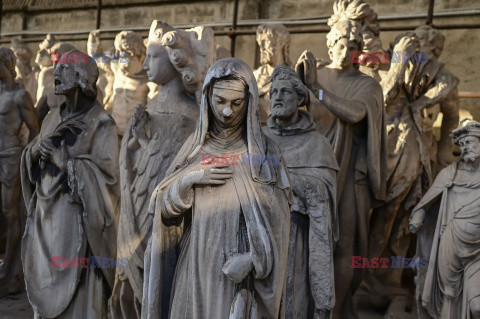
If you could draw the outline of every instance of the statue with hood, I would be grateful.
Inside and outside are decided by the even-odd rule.
[[[206,75],[201,96],[200,117],[195,131],[187,140],[168,169],[166,176],[153,193],[150,204],[150,213],[154,214],[154,219],[151,240],[145,258],[145,268],[142,318],[284,318],[286,272],[290,222],[290,206],[291,192],[286,168],[277,145],[262,133],[258,116],[258,91],[253,73],[246,63],[233,57],[216,61]]]
[[[338,227],[336,211],[336,179],[338,168],[333,149],[327,139],[317,131],[311,115],[306,111],[298,108],[305,106],[308,96],[308,91],[293,69],[283,66],[277,66],[274,71],[270,88],[271,114],[267,121],[267,125],[262,127],[264,133],[279,145],[288,169],[294,197],[294,203],[291,210],[289,253],[287,270],[286,311],[286,318],[329,318],[335,302],[333,258],[334,244],[338,237]]]
[[[480,137],[480,123],[471,120],[462,124],[452,132],[453,142],[459,146],[461,151],[460,160],[449,165],[438,174],[432,186],[414,209],[410,217],[409,227],[412,232],[417,233],[417,257],[424,259],[423,264],[428,267],[418,267],[416,281],[419,318],[442,318],[475,319],[480,318]]]
[[[54,72],[55,80],[55,94],[65,95],[65,102],[48,113],[44,120],[40,133],[25,149],[22,155],[21,168],[22,189],[28,212],[25,231],[22,240],[22,261],[28,298],[37,318],[105,318],[107,313],[107,303],[114,279],[114,265],[103,262],[116,257],[116,237],[119,197],[118,178],[118,139],[114,120],[105,111],[103,107],[96,99],[96,85],[98,70],[95,61],[80,51],[74,50],[64,54],[66,61],[84,54],[85,61],[58,63]]]
[[[128,258],[128,268],[118,268],[110,308],[114,318],[139,318],[142,300],[144,255],[151,230],[153,216],[148,213],[149,200],[155,188],[161,181],[179,149],[194,130],[199,114],[198,100],[201,94],[201,87],[208,68],[212,65],[215,59],[214,31],[210,28],[198,27],[188,30],[175,29],[168,24],[155,20],[151,26],[144,65],[150,80],[158,85],[157,90],[158,95],[147,103],[146,107],[140,105],[136,107],[127,127],[121,144],[120,159],[121,209],[118,234],[118,258]]]
[[[359,286],[363,277],[363,269],[351,269],[351,256],[366,256],[368,244],[368,227],[370,210],[376,202],[384,199],[385,195],[386,152],[385,115],[381,86],[372,78],[360,72],[357,65],[352,62],[352,52],[361,50],[362,46],[361,26],[358,22],[350,20],[341,20],[333,25],[327,36],[327,42],[331,63],[318,69],[316,61],[311,52],[307,51],[302,54],[296,67],[297,72],[310,91],[307,108],[312,115],[319,131],[328,138],[333,147],[340,170],[337,179],[337,191],[339,202],[338,210],[339,222],[339,237],[335,252],[335,271],[336,303],[333,318],[348,318],[353,315],[353,294]]]

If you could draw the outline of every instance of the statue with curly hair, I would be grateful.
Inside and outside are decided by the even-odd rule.
[[[361,269],[352,269],[351,264],[351,256],[366,256],[368,243],[367,238],[368,220],[373,201],[383,199],[385,194],[386,138],[384,123],[384,107],[381,88],[377,81],[359,71],[358,66],[352,62],[352,52],[361,50],[363,43],[360,23],[350,20],[341,20],[333,25],[327,36],[327,44],[331,61],[328,65],[319,68],[311,52],[305,51],[298,61],[296,69],[302,80],[310,90],[308,109],[312,114],[319,131],[327,137],[332,145],[340,168],[337,183],[339,227],[339,236],[334,258],[335,271],[336,303],[333,313],[333,318],[349,318],[351,314],[353,294],[362,281],[363,273]]]
[[[20,174],[20,157],[23,148],[19,136],[22,124],[26,125],[30,132],[29,136],[31,141],[39,131],[37,118],[30,95],[20,84],[15,82],[16,73],[15,69],[16,59],[14,52],[6,47],[0,47],[0,196],[0,212],[6,222],[1,226],[2,237],[6,233],[6,240],[5,247],[0,248],[5,254],[0,269],[0,296],[12,293],[16,293],[23,290],[23,282],[20,258],[21,222],[19,208],[21,191]]]
[[[257,29],[256,40],[260,48],[260,67],[255,70],[254,74],[258,84],[260,100],[260,119],[261,123],[265,123],[270,113],[270,109],[269,88],[271,84],[271,76],[275,67],[281,65],[292,66],[290,59],[290,34],[287,28],[281,24],[261,24]]]
[[[115,122],[96,99],[98,71],[95,61],[80,51],[72,50],[62,56],[55,68],[55,94],[65,95],[65,102],[48,113],[44,120],[40,133],[23,151],[21,165],[22,191],[29,210],[22,242],[22,260],[28,297],[37,318],[106,318],[109,293],[113,286],[115,267],[110,261],[116,257],[119,194],[118,145]]]
[[[147,213],[150,195],[163,178],[175,155],[188,137],[194,130],[199,114],[198,100],[203,80],[208,69],[216,59],[216,54],[213,30],[207,27],[198,27],[187,30],[176,29],[163,22],[154,20],[150,29],[144,66],[150,81],[157,85],[157,96],[144,106],[137,105],[124,133],[120,151],[121,191],[122,195],[118,242],[118,258],[127,258],[130,266],[125,269],[118,269],[111,304],[111,310],[114,318],[140,318],[140,313],[142,298],[144,253],[152,226],[152,216]]]
[[[148,78],[146,73],[142,66],[145,58],[146,48],[140,35],[132,31],[123,31],[117,34],[114,42],[115,50],[114,54],[110,56],[102,51],[101,45],[100,30],[95,30],[90,33],[87,44],[88,54],[96,60],[100,68],[104,70],[107,75],[113,74],[113,77],[108,75],[107,79],[113,79],[113,86],[111,96],[105,102],[104,107],[112,116],[115,120],[119,137],[123,136],[128,122],[136,105],[146,106],[150,89],[147,84]]]

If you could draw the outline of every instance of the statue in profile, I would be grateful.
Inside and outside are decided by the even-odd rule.
[[[90,33],[88,46],[89,50],[88,54],[99,61],[99,67],[109,72],[113,73],[114,78],[113,89],[113,93],[104,108],[112,115],[116,123],[119,137],[123,136],[128,122],[136,105],[146,106],[149,91],[147,74],[143,68],[146,50],[142,37],[133,31],[123,31],[117,34],[115,38],[115,53],[112,59],[106,58],[101,49],[101,45],[100,36],[97,30]]]
[[[385,123],[385,114],[381,87],[376,80],[360,72],[352,59],[352,52],[361,50],[363,43],[360,23],[350,20],[341,20],[334,24],[327,36],[327,44],[331,61],[328,65],[318,68],[317,61],[311,52],[307,51],[302,54],[296,66],[297,73],[310,91],[307,109],[312,115],[319,130],[332,144],[340,170],[337,179],[337,192],[339,200],[338,212],[339,220],[339,237],[335,252],[335,272],[336,302],[332,318],[349,318],[353,315],[353,294],[359,286],[363,278],[363,269],[352,269],[351,264],[351,256],[367,256],[369,215],[374,202],[385,198],[386,163],[387,157]]]
[[[330,318],[330,313],[335,303],[335,296],[333,254],[335,242],[338,238],[336,179],[338,168],[333,149],[328,140],[316,130],[312,117],[306,110],[298,109],[305,105],[308,98],[307,89],[298,77],[294,70],[284,66],[277,66],[274,70],[270,88],[271,114],[267,121],[267,125],[262,127],[264,133],[279,145],[288,169],[295,202],[291,208],[290,238],[287,269],[286,304],[286,318]]]
[[[41,94],[37,96],[38,100],[35,106],[38,117],[40,122],[43,122],[43,120],[50,110],[59,106],[65,101],[65,96],[55,94],[54,81],[54,77],[53,73],[56,65],[64,54],[65,53],[75,49],[74,46],[66,42],[58,41],[48,50],[50,54],[51,65],[42,69],[39,76],[39,91],[41,88]],[[77,58],[81,61],[81,55]],[[40,84],[43,88],[42,90]]]
[[[65,102],[49,112],[45,118],[39,135],[26,147],[22,155],[21,168],[22,189],[28,212],[25,231],[22,240],[22,261],[28,298],[37,318],[105,318],[107,313],[107,303],[114,279],[119,202],[118,139],[114,120],[105,111],[102,105],[96,100],[98,71],[95,61],[80,51],[73,50],[64,54],[55,69],[55,94],[65,95]],[[72,63],[79,55],[86,59]]]
[[[187,140],[168,169],[165,179],[158,186],[151,197],[150,208],[154,218],[151,241],[145,257],[145,270],[142,312],[143,318],[278,318],[283,311],[290,223],[289,202],[291,195],[288,173],[276,144],[262,133],[258,116],[258,90],[252,70],[245,62],[234,58],[217,60],[207,72],[202,91],[199,121],[195,131]]]
[[[453,142],[459,146],[461,151],[460,160],[449,165],[438,174],[432,186],[413,210],[409,223],[410,230],[417,234],[417,256],[420,260],[419,264],[416,283],[419,318],[457,318],[461,319],[480,318],[480,157],[480,123],[473,121],[467,121],[452,132]]]
[[[138,105],[135,109],[125,131],[121,146],[120,157],[121,209],[118,236],[118,258],[128,258],[129,268],[118,268],[110,307],[114,318],[140,318],[143,283],[144,254],[152,227],[153,216],[148,213],[149,200],[155,188],[162,180],[175,155],[189,136],[194,130],[199,114],[199,108],[197,100],[200,96],[204,77],[215,59],[215,46],[213,30],[207,27],[198,27],[187,30],[176,29],[156,19],[152,24],[148,40],[144,67],[150,80],[157,85],[157,96],[144,106]]]
[[[23,147],[19,136],[23,123],[29,131],[29,140],[33,139],[39,131],[39,127],[31,96],[19,83],[15,82],[16,72],[16,58],[14,53],[10,48],[0,47],[0,195],[1,193],[0,204],[1,213],[5,222],[1,227],[1,231],[6,233],[5,247],[0,247],[5,253],[0,269],[0,297],[10,294],[19,292],[24,289],[20,257],[20,247],[22,228],[21,216],[19,209],[21,194],[20,167],[20,160]]]
[[[271,76],[275,67],[281,65],[292,66],[290,59],[290,34],[287,28],[281,24],[263,24],[257,27],[257,31],[256,40],[260,48],[260,67],[255,70],[254,74],[258,84],[260,100],[260,119],[261,123],[265,123],[270,113],[269,88],[271,84]]]

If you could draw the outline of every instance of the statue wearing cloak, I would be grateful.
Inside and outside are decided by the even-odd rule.
[[[154,219],[151,241],[145,257],[144,297],[142,318],[281,318],[285,315],[282,307],[285,287],[289,230],[289,204],[290,192],[287,171],[282,160],[276,166],[263,159],[281,157],[276,144],[262,134],[258,117],[258,91],[253,72],[243,61],[232,58],[218,60],[207,73],[203,88],[199,121],[196,130],[185,143],[170,167],[165,178],[155,190],[150,204]],[[210,96],[214,84],[232,78],[245,90],[245,112],[240,126],[225,137],[216,135],[212,129],[212,114]],[[179,180],[190,172],[203,167],[202,160],[205,154],[222,155],[237,159],[242,158],[242,163],[230,161],[232,176],[221,185],[201,185],[190,188],[186,202],[179,194]],[[227,262],[239,254],[251,258],[253,268],[242,281],[236,284],[224,272]]]
[[[121,144],[120,158],[121,209],[118,233],[118,258],[128,258],[129,268],[117,268],[115,285],[110,304],[110,309],[114,318],[140,318],[143,287],[144,254],[152,228],[153,216],[148,213],[149,200],[156,186],[160,183],[178,151],[189,136],[195,129],[195,124],[199,114],[196,93],[200,93],[204,77],[214,58],[213,29],[201,27],[188,30],[179,30],[155,19],[151,28],[144,67],[149,75],[160,79],[156,97],[148,102],[146,106],[137,106],[128,124]],[[175,55],[178,51],[189,54],[189,65],[176,65]],[[192,73],[196,77],[185,83],[182,79],[185,73]],[[173,34],[177,35],[178,43],[172,41],[167,44],[163,41]],[[169,83],[160,83],[170,75]],[[157,63],[158,67],[152,66]]]
[[[79,262],[80,258],[116,258],[116,234],[119,191],[118,186],[118,140],[115,123],[96,99],[96,92],[94,84],[98,76],[98,71],[92,58],[86,63],[66,64],[62,63],[57,65],[57,70],[70,70],[71,74],[82,74],[80,81],[90,81],[78,85],[76,89],[83,92],[68,92],[75,96],[82,96],[86,86],[90,91],[90,105],[82,105],[79,112],[66,112],[66,102],[51,110],[45,118],[40,133],[25,149],[22,155],[21,170],[22,188],[28,211],[26,227],[22,240],[22,260],[28,297],[37,317],[54,318],[106,318],[108,294],[113,284],[115,266],[101,264],[102,268],[82,267]],[[35,155],[45,142],[51,143],[51,148],[62,149],[66,155],[66,168],[61,169],[49,159]],[[63,266],[59,266],[54,260],[54,256],[61,258]],[[81,52],[74,50],[67,54],[76,54]],[[64,82],[60,85],[72,85]]]
[[[314,318],[315,311],[331,311],[335,303],[335,296],[333,258],[334,244],[338,237],[338,227],[336,211],[336,178],[338,167],[332,148],[327,139],[316,130],[311,116],[308,112],[298,109],[299,122],[288,127],[279,127],[270,115],[267,121],[267,126],[263,126],[264,133],[279,145],[288,169],[294,197],[294,203],[291,209],[291,221],[288,266],[287,267],[287,287],[286,308],[287,318]]]

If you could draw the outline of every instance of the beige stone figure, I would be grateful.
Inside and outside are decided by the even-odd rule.
[[[397,256],[406,257],[411,241],[411,236],[406,227],[411,210],[418,202],[429,187],[431,180],[431,170],[427,144],[423,130],[421,110],[414,107],[415,102],[424,91],[428,84],[418,85],[425,63],[408,58],[392,62],[388,73],[381,82],[383,88],[386,112],[386,123],[388,147],[387,182],[387,197],[385,202],[374,209],[371,213],[369,247],[369,258]],[[391,269],[379,269],[371,269],[366,281],[367,290],[370,294],[383,298],[390,298],[399,294],[402,283],[402,273],[408,271],[401,268]],[[413,32],[407,32],[397,36],[392,44],[393,52],[409,55],[419,54],[420,43]],[[416,90],[412,89],[416,84]]]
[[[294,197],[294,203],[291,209],[290,240],[287,272],[286,311],[286,318],[330,318],[330,313],[335,303],[335,294],[333,256],[335,242],[338,238],[336,180],[338,166],[332,147],[327,139],[317,131],[311,114],[299,108],[305,105],[308,97],[307,89],[300,80],[294,70],[284,66],[279,66],[274,69],[270,88],[271,114],[267,121],[267,125],[262,127],[264,133],[278,144],[288,169]]]
[[[100,102],[105,106],[109,106],[113,95],[113,87],[115,79],[114,74],[110,66],[111,61],[115,58],[115,48],[111,47],[107,49],[102,48],[99,36],[100,30],[94,30],[90,32],[89,37],[87,43],[87,51],[91,57],[92,57],[96,60],[99,71],[99,77],[97,81],[97,88],[102,94],[102,99]]]
[[[49,54],[49,58],[52,64],[50,66],[42,68],[39,75],[37,102],[35,106],[39,120],[41,123],[50,110],[59,106],[65,101],[65,97],[62,95],[56,95],[55,92],[53,71],[54,72],[56,63],[58,63],[61,56],[67,52],[75,49],[74,46],[66,42],[59,41],[52,45],[49,49],[45,49]],[[46,57],[44,52],[42,58],[42,64]],[[37,57],[40,53],[40,50]]]
[[[362,49],[361,24],[351,20],[342,20],[333,25],[327,36],[327,42],[331,63],[317,70],[316,60],[308,50],[302,54],[296,67],[301,79],[311,91],[307,108],[311,112],[319,131],[327,137],[332,145],[340,168],[337,180],[337,192],[339,200],[338,212],[339,220],[339,237],[335,250],[335,272],[336,302],[333,314],[334,318],[348,318],[354,316],[352,297],[363,279],[363,270],[351,268],[351,256],[367,256],[369,213],[374,200],[384,200],[385,194],[386,158],[387,154],[384,118],[385,117],[381,86],[372,78],[360,72],[352,62],[352,52]]]
[[[50,69],[53,65],[51,54],[51,48],[54,44],[58,42],[52,35],[48,34],[44,40],[44,41],[39,44],[39,50],[36,56],[35,63],[40,66],[40,71],[38,77],[38,84],[37,91],[35,99],[37,101],[42,97],[44,88],[49,85],[53,88],[53,75],[51,75]]]
[[[35,72],[31,64],[32,55],[31,51],[26,44],[21,38],[15,38],[11,40],[11,48],[15,54],[17,61],[16,69],[17,75],[16,79],[25,89],[30,95],[34,103],[36,102],[37,88],[38,83],[37,82],[38,73]]]
[[[116,264],[116,236],[119,200],[118,139],[114,120],[96,99],[96,85],[98,70],[95,61],[85,53],[74,50],[64,54],[71,62],[75,56],[84,55],[85,62],[58,63],[54,72],[55,80],[55,92],[65,96],[65,103],[51,110],[45,118],[40,133],[25,149],[22,155],[22,166],[21,173],[23,194],[28,207],[28,215],[25,232],[22,239],[22,260],[28,297],[37,318],[107,318],[107,302],[113,283]]]
[[[476,319],[480,318],[480,161],[480,123],[471,121],[453,130],[453,143],[459,145],[461,151],[460,160],[449,165],[439,173],[432,186],[414,209],[409,224],[410,230],[417,233],[417,258],[419,256],[417,286],[417,301],[419,309],[419,318],[439,318]]]
[[[15,69],[16,59],[13,51],[5,47],[0,47],[0,197],[0,204],[1,214],[5,223],[0,230],[6,233],[6,240],[4,251],[3,262],[0,266],[0,297],[23,290],[24,286],[21,268],[20,255],[21,223],[19,209],[21,192],[20,171],[20,162],[22,147],[19,135],[23,122],[30,132],[30,141],[34,138],[39,131],[38,122],[30,95],[20,84],[15,82],[16,73]]]
[[[184,142],[194,130],[199,114],[199,109],[196,96],[200,96],[203,80],[209,67],[215,60],[214,34],[211,28],[199,27],[185,31],[176,29],[165,23],[156,20],[152,23],[144,65],[150,80],[158,85],[158,96],[147,103],[146,107],[137,106],[127,126],[120,150],[120,176],[122,201],[118,235],[118,258],[128,258],[129,268],[118,268],[111,304],[113,318],[140,318],[143,283],[144,254],[151,230],[153,216],[148,214],[148,206],[150,198],[155,188],[165,176],[166,171]],[[183,55],[183,59],[177,58]]]
[[[260,67],[254,71],[254,74],[258,84],[260,100],[260,120],[262,124],[265,123],[270,113],[269,88],[271,84],[270,79],[275,67],[281,65],[292,66],[290,59],[290,35],[288,30],[283,24],[263,24],[258,27],[257,30],[256,40],[260,48]]]
[[[428,59],[432,65],[429,69],[431,70],[428,75],[434,78],[430,87],[424,94],[422,98],[423,105],[419,106],[423,108],[424,126],[424,130],[429,146],[429,150],[432,172],[434,176],[443,168],[454,161],[455,159],[452,153],[453,147],[450,137],[451,131],[457,127],[459,120],[459,108],[458,91],[457,86],[459,82],[458,78],[447,70],[443,63],[437,62],[443,50],[445,38],[439,31],[429,26],[420,26],[414,31],[420,42],[420,48],[421,52],[428,56]],[[441,132],[438,142],[433,133],[433,124],[436,120],[436,116],[430,117],[433,113],[438,115],[438,111],[442,113]]]
[[[287,171],[276,144],[262,133],[258,116],[258,92],[253,72],[245,62],[232,58],[217,60],[206,75],[201,98],[200,117],[196,130],[187,140],[167,171],[166,177],[155,190],[150,205],[154,218],[151,242],[145,258],[144,297],[142,318],[282,318],[285,304],[284,296],[290,223],[289,199],[291,195]]]
[[[136,105],[146,106],[149,91],[147,74],[143,68],[143,63],[145,58],[146,50],[143,40],[140,35],[132,31],[121,31],[115,38],[115,53],[114,58],[102,64],[102,68],[110,69],[114,76],[113,94],[104,108],[110,112],[116,123],[119,136],[123,136],[128,122]],[[95,43],[95,45],[89,44],[88,48],[95,50],[87,53],[96,59],[100,56],[103,60],[105,56],[101,50],[100,34],[96,31],[90,32],[89,41]]]

